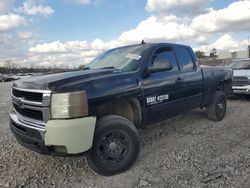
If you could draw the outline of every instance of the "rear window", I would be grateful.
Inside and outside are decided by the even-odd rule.
[[[178,46],[176,51],[178,60],[179,60],[182,66],[183,71],[187,72],[194,71],[196,67],[195,68],[195,63],[189,51],[186,47],[180,46]]]

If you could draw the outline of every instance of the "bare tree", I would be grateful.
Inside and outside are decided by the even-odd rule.
[[[6,63],[9,70],[11,69],[11,61],[10,60],[6,60]]]

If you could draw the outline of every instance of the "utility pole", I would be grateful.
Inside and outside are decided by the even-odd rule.
[[[248,56],[250,59],[250,46],[249,41],[250,43],[250,37],[248,37]]]
[[[10,60],[6,60],[6,61],[9,71],[11,70],[11,61]]]

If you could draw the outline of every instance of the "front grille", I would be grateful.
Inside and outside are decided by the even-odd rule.
[[[233,86],[243,86],[250,85],[250,81],[249,81],[248,77],[240,76],[236,76],[234,77],[233,78]]]
[[[13,104],[13,106],[18,113],[23,116],[33,119],[41,121],[43,121],[43,115],[42,111],[34,110],[33,109],[21,108],[17,105],[15,104]]]
[[[50,101],[51,91],[49,90],[34,90],[30,89],[30,90],[19,88],[12,87],[12,101],[14,110],[19,114],[18,119],[23,121],[31,126],[37,127],[38,126],[45,126],[45,122],[46,124],[50,118]]]
[[[41,93],[36,93],[32,92],[22,91],[15,89],[13,89],[12,92],[13,95],[18,98],[22,98],[29,101],[40,102],[42,102],[43,94]]]

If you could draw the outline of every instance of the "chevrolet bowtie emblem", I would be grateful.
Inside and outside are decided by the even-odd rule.
[[[19,108],[23,108],[23,99],[21,98],[17,98],[17,100],[16,101]]]

